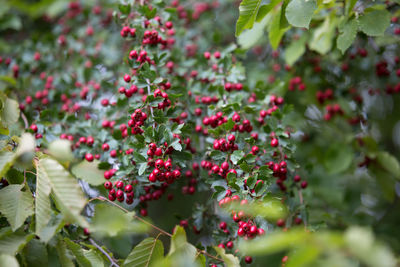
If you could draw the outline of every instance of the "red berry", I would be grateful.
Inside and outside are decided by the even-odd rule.
[[[219,224],[219,227],[221,230],[225,230],[227,227],[227,223],[226,222],[222,222]]]
[[[102,150],[104,151],[108,151],[110,147],[109,146],[107,143],[104,143],[102,146]]]
[[[94,159],[93,155],[89,153],[88,153],[85,155],[85,159],[90,162],[92,162]]]
[[[250,256],[246,256],[245,258],[245,262],[248,264],[252,263],[252,257]]]
[[[283,227],[285,224],[285,220],[283,219],[278,219],[277,223],[276,223],[278,227]]]
[[[125,74],[123,78],[125,82],[129,83],[131,80],[131,79],[130,75],[126,74]]]
[[[280,144],[279,143],[278,139],[274,138],[271,140],[271,145],[272,147],[276,147]]]

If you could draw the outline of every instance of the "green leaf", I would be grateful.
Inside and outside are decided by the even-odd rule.
[[[139,166],[138,174],[139,176],[145,173],[147,167],[147,163],[140,163]]]
[[[171,238],[170,250],[168,254],[168,258],[173,262],[177,264],[177,266],[204,266],[203,261],[204,263],[204,258],[198,256],[197,250],[194,246],[187,242],[186,234],[182,226],[175,226],[174,232]]]
[[[16,185],[12,184],[0,190],[0,211],[7,219],[10,224],[13,231],[17,230],[24,222],[26,219],[28,217],[34,213],[33,206],[33,198],[31,193],[28,188],[26,191],[22,191],[25,185]]]
[[[257,14],[256,21],[258,22],[262,21],[265,17],[275,6],[281,2],[281,0],[271,0],[271,2],[270,3],[266,5],[262,5],[259,9],[258,13]]]
[[[96,267],[104,267],[104,261],[102,257],[97,250],[91,249],[89,250],[84,250],[84,255],[89,261],[91,265],[91,266]]]
[[[33,239],[24,247],[23,254],[28,266],[33,267],[40,267],[47,266],[49,265],[48,260],[48,255],[47,250],[45,245],[37,239]]]
[[[0,266],[9,267],[18,267],[20,266],[16,258],[10,255],[4,254],[0,254]]]
[[[64,167],[54,159],[46,158],[39,159],[37,166],[37,170],[38,176],[44,176],[45,180],[49,181],[53,192],[56,203],[64,216],[67,222],[76,222],[85,227],[87,226],[87,223],[80,214],[83,208],[87,204],[81,188],[74,177],[64,169]]]
[[[179,142],[181,141],[178,139],[176,139],[171,143],[170,147],[171,146],[175,149],[173,150],[182,151],[182,146]]]
[[[76,177],[81,179],[92,185],[97,186],[103,184],[104,180],[103,172],[97,168],[99,162],[97,161],[89,162],[84,160],[78,164],[74,165],[71,169],[71,173]]]
[[[275,221],[280,218],[285,218],[288,212],[287,208],[279,199],[267,197],[262,201],[247,204],[246,209],[246,214],[263,217],[271,221]],[[230,210],[241,209],[244,207],[237,203],[232,203],[229,208]]]
[[[397,260],[390,249],[383,244],[375,240],[373,233],[370,229],[357,226],[353,226],[348,228],[344,234],[344,239],[347,249],[351,254],[356,256],[363,265],[368,266],[393,267],[397,265]]]
[[[288,259],[289,259],[285,267],[301,267],[312,266],[313,261],[318,257],[320,253],[320,249],[316,246],[312,244],[313,245],[308,245],[306,244],[297,249],[292,251],[289,256]]]
[[[233,152],[231,156],[231,159],[232,163],[236,165],[240,159],[244,156],[244,152],[242,151],[237,150]]]
[[[238,258],[235,256],[231,254],[227,254],[225,253],[225,249],[218,247],[214,247],[215,250],[221,257],[224,262],[224,265],[227,267],[240,267],[240,263]]]
[[[269,14],[263,18],[260,22],[256,22],[252,28],[244,31],[237,39],[238,42],[242,49],[248,49],[256,44],[261,37],[263,37],[265,28],[266,26],[269,22],[271,18],[271,14]]]
[[[50,183],[47,176],[39,173],[40,169],[36,166],[38,173],[36,180],[36,189],[35,212],[35,233],[41,238],[41,232],[43,228],[47,225],[50,220],[52,211],[49,197],[51,192],[51,188]]]
[[[260,0],[242,0],[239,7],[239,17],[236,24],[236,29],[235,36],[239,36],[243,31],[243,30],[252,28],[262,1]]]
[[[13,233],[11,229],[7,230],[8,229],[2,229],[2,231],[0,234],[0,250],[2,254],[14,255],[24,247],[34,236],[33,234],[26,234],[22,232],[15,232]]]
[[[98,204],[95,208],[95,212],[90,227],[91,232],[96,232],[102,235],[112,236],[116,236],[120,233],[132,232],[137,233],[142,233],[147,231],[148,227],[144,224],[134,220],[132,213],[126,213],[114,206],[106,204]]]
[[[286,31],[290,29],[290,25],[287,26],[282,23],[283,18],[284,20],[284,14],[283,16],[284,9],[281,9],[284,7],[280,7],[275,13],[269,26],[269,35],[268,33],[270,43],[273,49],[277,49],[283,36]]]
[[[51,143],[50,144],[48,149],[50,154],[59,161],[62,162],[66,162],[71,161],[75,158],[74,157],[71,150],[71,142],[67,140],[61,139],[57,139],[59,140],[56,140]]]
[[[316,29],[315,30],[313,34],[312,38],[309,43],[311,49],[321,54],[325,54],[331,50],[333,42],[333,38],[335,35],[336,21],[336,17],[330,16],[332,17],[326,17],[326,18],[323,24]]]
[[[373,10],[369,12],[365,12],[365,14],[364,15],[359,17],[358,21],[359,25],[359,29],[369,36],[382,36],[387,28],[389,27],[390,23],[391,15],[389,11],[385,10]]]
[[[64,241],[68,248],[73,254],[74,255],[76,260],[81,267],[92,267],[92,265],[90,261],[86,257],[84,253],[85,250],[79,245],[67,238],[64,238]]]
[[[293,229],[287,232],[274,232],[266,236],[260,237],[262,238],[252,240],[247,242],[243,241],[239,243],[239,249],[243,254],[250,255],[266,255],[271,254],[285,250],[294,246],[302,244],[307,242],[307,238],[309,234],[303,230],[299,229]]]
[[[1,112],[0,117],[0,125],[4,126],[6,128],[10,127],[18,121],[19,115],[20,113],[19,106],[18,102],[9,98],[6,98],[3,104],[3,108],[0,112]]]
[[[44,243],[45,243],[49,242],[56,233],[59,232],[64,225],[63,218],[62,214],[60,214],[54,215],[54,212],[52,212],[52,215],[50,220],[48,224],[44,227],[41,230],[37,235],[39,236],[41,241]]]
[[[0,177],[3,177],[11,167],[12,166],[15,159],[15,154],[11,152],[5,151],[1,151],[0,154]]]
[[[307,39],[307,37],[304,33],[301,38],[296,41],[293,42],[286,48],[284,56],[285,60],[286,63],[291,66],[303,55],[306,49],[306,46],[305,46]]]
[[[400,180],[400,165],[398,160],[388,152],[379,152],[377,155],[377,160],[380,165],[388,172],[390,173],[395,177]]]
[[[351,149],[346,145],[335,143],[334,142],[327,150],[325,154],[324,152],[324,165],[327,171],[332,174],[340,173],[346,170],[350,165],[353,159],[353,153]]]
[[[58,257],[61,265],[63,267],[76,267],[71,258],[73,258],[72,257],[67,249],[66,244],[60,237],[57,242],[56,248]]]
[[[131,252],[125,260],[122,266],[125,267],[146,267],[151,265],[162,258],[164,254],[164,248],[162,243],[160,240],[149,237],[140,242]]]
[[[376,179],[382,191],[383,195],[383,196],[387,201],[392,202],[394,201],[396,193],[395,190],[395,181],[392,176],[388,173],[380,169],[375,168],[374,172],[375,174]]]
[[[303,27],[308,29],[312,16],[317,8],[317,3],[313,0],[292,0],[287,6],[285,14],[288,21],[292,26],[299,27]]]
[[[351,46],[354,41],[357,34],[357,29],[358,27],[356,19],[352,19],[347,22],[341,27],[339,27],[339,31],[340,33],[337,39],[337,48],[341,50],[342,54]]]

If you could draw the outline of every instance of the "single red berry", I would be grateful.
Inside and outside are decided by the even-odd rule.
[[[278,139],[274,138],[272,138],[271,143],[272,148],[273,147],[277,147],[279,144],[279,143]]]
[[[117,151],[115,150],[111,150],[110,152],[110,156],[114,158],[117,157]]]
[[[131,79],[130,75],[126,74],[125,74],[123,78],[125,82],[129,83],[131,80]]]
[[[90,162],[92,162],[94,159],[93,155],[91,153],[87,153],[85,156],[85,159]]]
[[[102,146],[102,150],[104,151],[108,151],[110,148],[108,144],[106,143],[105,142]]]
[[[223,223],[222,221],[219,225],[219,227],[221,230],[225,230],[227,227],[227,223],[223,221]]]
[[[30,127],[31,130],[36,133],[38,130],[38,128],[36,124],[32,124]]]
[[[252,257],[250,256],[246,256],[245,258],[245,262],[248,264],[252,263]]]
[[[278,219],[276,225],[279,227],[283,227],[285,224],[285,220],[283,219]]]

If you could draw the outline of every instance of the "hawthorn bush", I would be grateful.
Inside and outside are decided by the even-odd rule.
[[[243,0],[185,1],[135,0],[116,2],[111,0],[83,1],[44,0],[36,1],[14,0],[0,3],[0,148],[0,266],[243,266],[397,266],[400,247],[399,213],[400,179],[400,77],[398,1]]]

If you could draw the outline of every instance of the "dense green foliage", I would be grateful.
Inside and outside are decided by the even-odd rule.
[[[400,249],[398,223],[400,188],[400,92],[399,23],[400,9],[396,2],[288,0],[244,0],[239,3],[227,0],[209,1],[116,1],[11,0],[0,2],[0,266],[243,266],[397,266]]]

